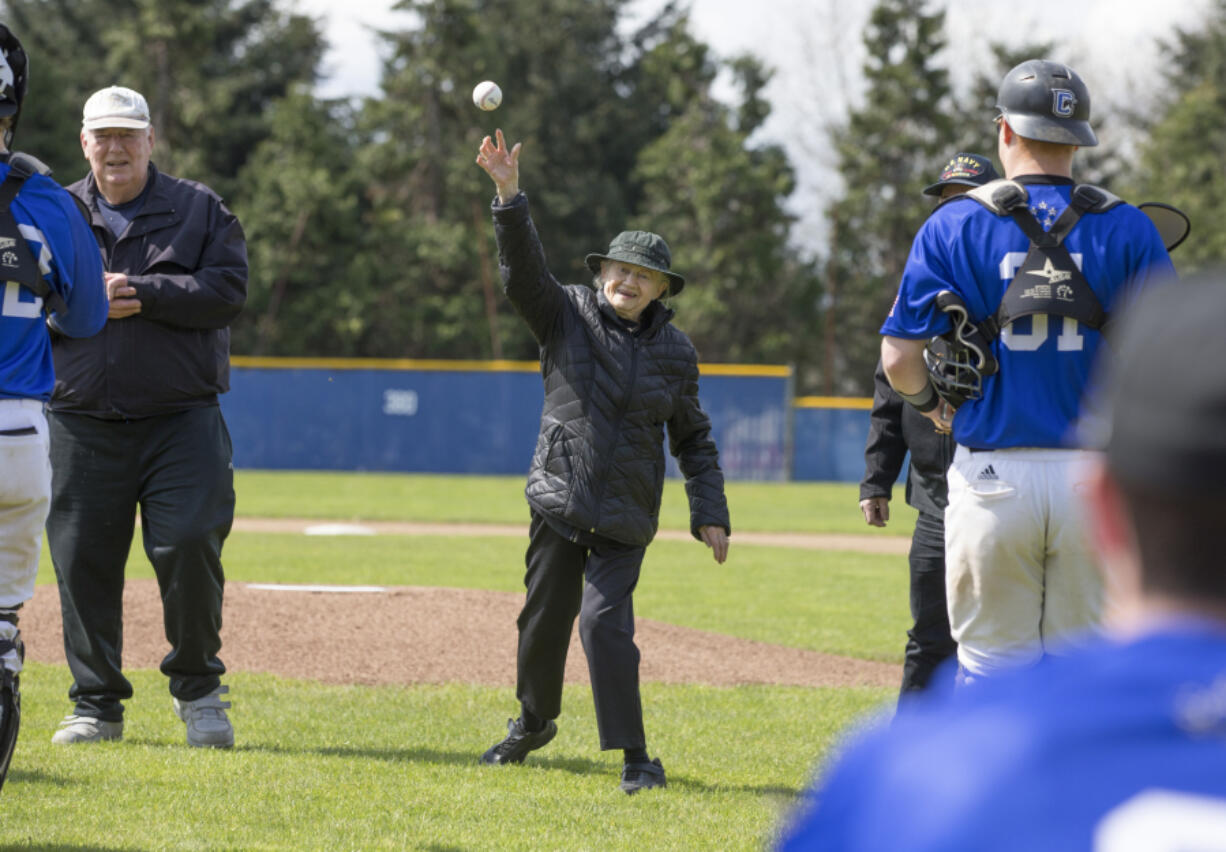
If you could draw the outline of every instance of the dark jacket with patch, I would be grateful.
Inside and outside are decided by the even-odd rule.
[[[866,471],[860,487],[860,500],[875,497],[890,497],[908,450],[911,454],[906,490],[906,502],[921,512],[933,515],[942,520],[947,501],[946,472],[952,460],[955,444],[952,436],[938,433],[932,421],[904,401],[891,387],[879,361],[875,377],[875,388],[865,453]]]
[[[114,419],[146,417],[216,404],[218,394],[229,390],[229,326],[245,305],[248,273],[245,238],[240,223],[213,191],[199,183],[165,175],[149,164],[149,193],[140,211],[118,239],[110,232],[97,207],[98,190],[92,174],[68,187],[89,209],[92,230],[102,251],[105,271],[126,273],[142,305],[138,315],[108,320],[102,331],[91,338],[74,339],[56,335],[53,343],[56,383],[50,409]]]
[[[561,286],[547,269],[543,249],[529,214],[527,198],[521,193],[507,205],[494,204],[493,211],[503,285],[509,298],[538,341],[545,394],[540,431],[525,491],[530,506],[569,529],[643,547],[656,535],[665,472],[664,431],[667,426],[670,447],[685,477],[693,535],[705,524],[731,531],[722,475],[708,417],[699,404],[697,355],[687,336],[668,322],[674,314],[657,300],[644,311],[638,331],[630,331],[601,293],[588,286]]]

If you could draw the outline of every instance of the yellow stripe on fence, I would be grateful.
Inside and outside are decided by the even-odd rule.
[[[391,359],[379,358],[331,358],[232,356],[231,363],[236,367],[279,369],[311,368],[316,369],[349,370],[489,371],[494,372],[536,372],[540,369],[538,361],[496,360]],[[700,364],[700,374],[711,376],[730,376],[789,377],[792,369],[783,365]]]
[[[535,372],[540,369],[537,361],[408,359],[276,357],[232,356],[231,365],[238,367],[277,369],[293,369],[297,368],[343,370],[397,370],[452,371],[525,372]]]
[[[863,410],[872,410],[872,398],[862,398],[815,396],[803,396],[795,398],[792,405],[796,408],[817,408]]]
[[[712,376],[740,376],[789,378],[792,373],[791,367],[783,365],[753,365],[731,364],[699,364],[701,375]]]

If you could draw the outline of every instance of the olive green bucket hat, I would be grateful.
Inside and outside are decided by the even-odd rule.
[[[671,260],[671,252],[665,240],[657,234],[643,231],[623,231],[612,240],[607,254],[591,253],[585,257],[586,265],[595,273],[599,273],[601,261],[605,260],[626,262],[661,272],[667,276],[669,281],[668,296],[675,296],[682,290],[685,284],[684,277],[670,270]]]

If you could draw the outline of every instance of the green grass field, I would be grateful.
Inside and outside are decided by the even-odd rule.
[[[306,472],[239,471],[236,479],[240,514],[252,516],[361,520],[405,520],[450,522],[527,523],[527,507],[523,497],[523,476],[456,476]],[[726,487],[734,531],[841,533],[909,536],[915,524],[915,511],[905,504],[900,487],[891,503],[892,520],[885,530],[866,526],[858,507],[858,486],[839,483],[779,483],[729,482]],[[683,485],[671,478],[665,484],[660,527],[668,529],[689,529],[689,517]]]
[[[649,746],[668,768],[669,789],[627,797],[615,788],[621,753],[598,751],[590,690],[568,686],[557,739],[521,767],[481,768],[475,758],[499,736],[516,708],[512,689],[473,686],[339,687],[246,672],[229,673],[237,747],[225,753],[188,749],[172,711],[164,677],[152,669],[128,672],[137,694],[128,704],[124,742],[63,749],[48,742],[57,720],[69,710],[67,667],[30,664],[23,678],[24,723],[8,784],[0,796],[0,848],[59,849],[762,849],[838,734],[860,715],[891,700],[891,689],[729,688],[644,684],[643,693]],[[907,620],[907,567],[902,557],[735,545],[730,560],[719,567],[698,542],[659,541],[650,547],[635,602],[638,616],[763,641],[874,660],[899,661]],[[323,537],[235,532],[226,545],[227,577],[240,581],[437,585],[515,591],[522,589],[522,540],[506,537]],[[242,472],[236,477],[240,515],[366,520],[525,522],[519,478]],[[735,530],[866,532],[853,485],[731,483],[728,489]],[[683,491],[669,481],[663,527],[686,528]],[[907,534],[913,521],[899,500],[898,513],[884,534]],[[138,544],[127,569],[130,577],[153,576]],[[331,642],[326,625],[302,625]],[[39,581],[54,582],[48,559]]]

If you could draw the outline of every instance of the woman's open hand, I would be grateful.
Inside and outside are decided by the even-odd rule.
[[[522,143],[517,143],[508,151],[502,130],[498,128],[495,132],[496,144],[488,135],[482,140],[476,162],[480,166],[488,173],[495,183],[500,202],[504,204],[508,203],[519,193],[518,178],[518,161]]]

